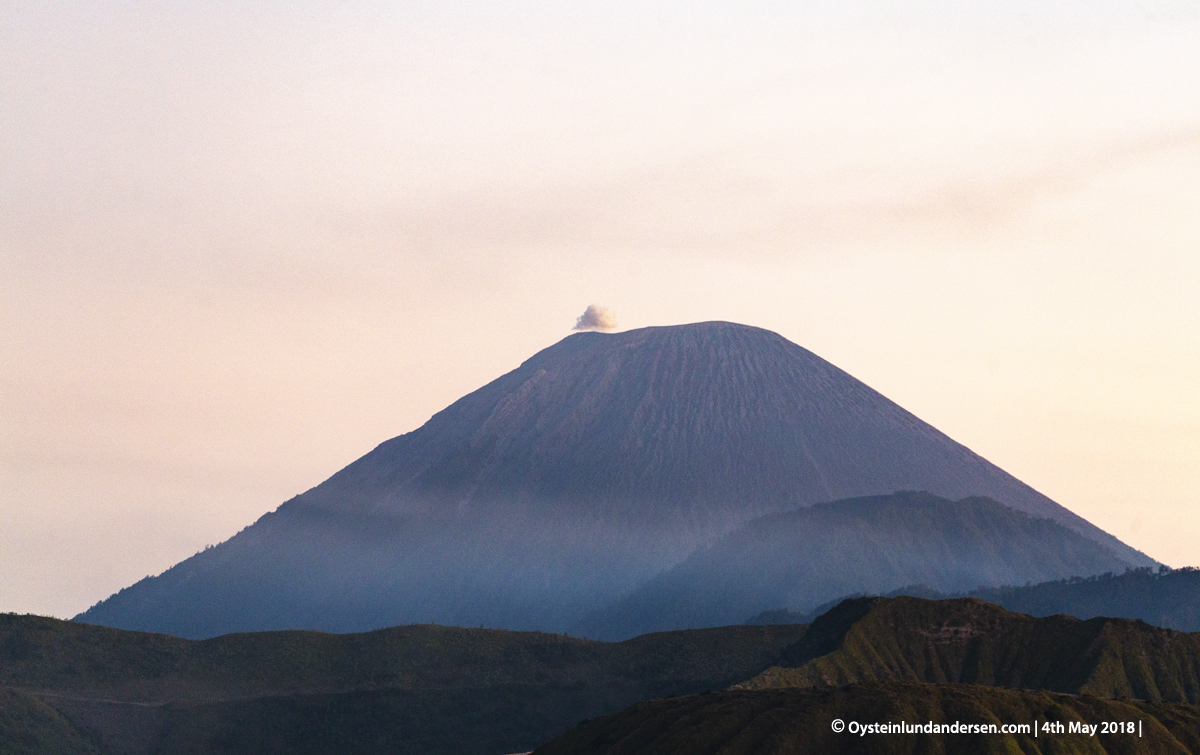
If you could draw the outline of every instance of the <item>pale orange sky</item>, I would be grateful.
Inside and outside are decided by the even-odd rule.
[[[0,610],[68,616],[232,533],[565,335],[589,303],[612,306],[623,328],[722,319],[770,328],[823,356],[1070,509],[1171,566],[1200,564],[1200,51],[1200,10],[1191,2],[846,2],[831,3],[507,3],[182,4],[0,5],[0,518]]]

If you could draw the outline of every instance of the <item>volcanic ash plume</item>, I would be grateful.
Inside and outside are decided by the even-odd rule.
[[[578,318],[573,330],[579,331],[590,330],[599,330],[604,331],[611,330],[617,327],[617,322],[615,314],[611,309],[593,304],[588,306],[584,313]]]

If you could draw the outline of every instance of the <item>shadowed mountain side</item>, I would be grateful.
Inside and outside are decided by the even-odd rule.
[[[789,506],[916,488],[951,497],[987,495],[1018,509],[1062,523],[1123,553],[1128,560],[1151,561],[986,461],[831,364],[771,331],[731,323],[710,322],[690,325],[646,328],[617,334],[578,333],[538,353],[516,369],[449,406],[417,430],[388,441],[290,504],[340,511],[437,512],[502,508],[507,512],[572,512],[602,521],[630,523],[667,522],[691,537],[706,537],[755,515]]]
[[[358,634],[329,634],[307,631],[247,633],[194,641],[158,634],[126,631],[41,617],[0,614],[0,685],[133,702],[155,702],[184,699],[236,699],[255,696],[394,688],[406,689],[476,687],[510,684],[648,683],[668,685],[682,681],[725,686],[760,671],[803,635],[806,626],[741,626],[659,633],[612,644],[553,634],[421,625],[404,626]]]
[[[1140,619],[1154,625],[1189,632],[1200,632],[1200,569],[1190,568],[1170,570],[1163,567],[1156,571],[1146,568],[1135,569],[1123,574],[1080,577],[1023,587],[984,588],[971,591],[970,595],[1017,612],[1038,616],[1046,616],[1061,613],[1084,619],[1100,616]]]
[[[1041,619],[1014,613],[972,598],[933,602],[917,598],[866,598],[846,601],[814,622],[806,636],[783,653],[776,665],[738,687],[753,689],[772,687],[833,685],[876,680],[907,680],[937,683],[968,683],[1172,702],[1200,703],[1200,636],[1159,628],[1134,620],[1098,618],[1085,621],[1061,615]]]
[[[732,691],[674,699],[646,701],[613,715],[586,722],[535,750],[533,755],[792,755],[796,753],[910,755],[975,755],[979,753],[1169,755],[1189,755],[1200,752],[1200,708],[1191,705],[1142,703],[1070,697],[1046,692],[1025,692],[959,684],[937,685],[903,682],[854,684],[844,688]],[[832,721],[867,723],[1029,725],[1028,733],[861,734],[832,731]],[[1052,734],[1041,730],[1035,738],[1031,730],[1034,721],[1082,722],[1099,725],[1100,721],[1142,722],[1141,734]]]
[[[34,695],[0,687],[0,753],[7,755],[106,755],[87,734],[61,713]]]
[[[791,512],[767,515],[746,524],[606,609],[591,614],[572,630],[586,636],[617,639],[669,627],[701,627],[727,624],[784,604],[804,610],[852,592],[884,592],[918,581],[946,591],[968,589],[984,584],[1005,584],[1124,569],[1129,565],[1107,549],[1049,519],[1037,519],[983,497],[952,502],[927,493],[905,493],[824,503]]]
[[[236,631],[289,628],[358,631],[399,623],[436,622],[560,631],[683,560],[697,548],[759,514],[845,497],[917,488],[952,497],[985,494],[1023,511],[1056,520],[1139,566],[1155,563],[1005,473],[839,369],[776,334],[752,327],[717,322],[610,333],[581,333],[568,337],[432,417],[422,428],[385,442],[320,485],[284,504],[229,541],[125,590],[78,617],[88,622],[201,637]]]
[[[506,755],[527,752],[583,720],[617,711],[640,700],[678,693],[693,694],[707,688],[693,684],[678,685],[668,694],[651,685],[628,682],[593,684],[581,682],[570,685],[502,685],[480,688],[368,690],[333,694],[301,694],[261,697],[232,701],[182,701],[152,706],[81,699],[46,698],[70,722],[99,741],[106,755],[460,755]],[[46,755],[65,755],[73,750],[54,750]]]
[[[472,516],[342,514],[304,507],[269,514],[225,543],[178,564],[158,577],[147,577],[82,614],[76,620],[127,629],[158,632],[197,639],[229,633],[231,627],[310,628],[333,632],[352,632],[410,623],[499,627],[518,630],[567,631],[585,611],[614,600],[662,570],[656,550],[663,538],[662,526],[628,529],[605,522],[485,514]]]
[[[1164,566],[1156,570],[1146,567],[1130,569],[1123,573],[1076,577],[1026,586],[985,587],[962,593],[945,593],[921,584],[910,585],[885,593],[881,597],[909,596],[937,600],[967,597],[974,597],[1019,613],[1040,617],[1063,614],[1085,619],[1100,617],[1139,619],[1156,626],[1187,632],[1200,632],[1200,569],[1189,567],[1173,570]],[[747,620],[747,624],[791,624],[810,623],[845,599],[867,596],[854,593],[829,601],[808,612],[800,612],[782,608],[765,611]]]
[[[553,736],[540,753],[726,752],[889,752],[991,751],[1072,752],[1200,752],[1196,706],[1098,700],[1087,695],[1167,701],[1200,699],[1200,638],[1127,620],[1028,617],[973,599],[942,601],[872,598],[845,601],[810,626],[744,626],[645,635],[622,643],[603,643],[550,634],[410,625],[363,634],[333,635],[304,631],[242,634],[197,641],[28,616],[0,615],[0,751],[35,755],[82,752],[102,755],[271,754],[461,753],[499,755],[526,750]],[[1144,721],[1144,738],[1085,737],[1036,740],[975,735],[830,737],[832,719],[861,721],[1024,723],[1038,721]],[[1082,698],[972,686],[964,683],[1053,688]],[[735,691],[696,695],[733,684]]]
[[[28,616],[0,615],[0,696],[0,724],[0,744],[29,738],[53,743],[83,737],[109,755],[178,755],[182,753],[480,753],[493,755],[528,750],[585,718],[616,711],[638,700],[725,687],[761,671],[802,636],[807,627],[738,627],[648,635],[615,645],[559,635],[419,625],[392,628],[369,633],[334,635],[303,631],[238,634],[197,641]],[[32,753],[91,752],[82,748],[30,749]],[[23,751],[0,746],[3,753]]]

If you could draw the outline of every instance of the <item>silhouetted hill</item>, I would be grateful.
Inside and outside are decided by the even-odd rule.
[[[1200,706],[1108,700],[960,684],[933,685],[910,682],[875,682],[844,687],[734,691],[643,702],[616,714],[586,722],[535,750],[533,755],[692,755],[703,753],[750,755],[793,755],[797,753],[908,755],[975,755],[979,753],[1023,753],[1027,755],[1074,753],[1119,753],[1123,755],[1189,755],[1200,752]],[[919,733],[865,734],[833,731],[832,721],[872,723],[997,726],[997,733]],[[1035,721],[1100,725],[1106,722],[1141,722],[1141,730],[1130,734],[1054,734],[1040,726],[1036,738],[1031,731]],[[1000,725],[1028,725],[1025,733],[999,734]]]
[[[968,589],[980,585],[1031,581],[1126,568],[1111,551],[1051,520],[1034,518],[991,500],[977,497],[952,502],[927,493],[907,493],[818,504],[790,512],[767,515],[749,522],[613,605],[591,615],[573,629],[583,635],[616,639],[671,627],[718,626],[740,621],[755,613],[785,605],[811,608],[854,591],[883,592],[918,581],[942,590]]]
[[[904,597],[848,599],[807,626],[740,626],[650,634],[617,644],[542,633],[407,625],[363,634],[333,635],[304,631],[239,634],[197,641],[28,616],[0,615],[0,753],[121,755],[321,755],[478,753],[492,755],[526,751],[550,739],[543,752],[889,752],[992,751],[1059,752],[1187,752],[1197,744],[1197,707],[1179,702],[1200,700],[1200,637],[1123,619],[1034,618],[969,598],[943,602]],[[1030,723],[1036,713],[1039,720],[1144,721],[1146,741],[1103,737],[1024,740],[954,736],[826,738],[832,719]],[[1005,687],[1042,689],[1061,693],[1010,691]]]
[[[1140,619],[1156,626],[1187,632],[1200,631],[1200,569],[1189,567],[1173,570],[1164,566],[1156,570],[1147,567],[1131,569],[1119,574],[1106,573],[1087,577],[1075,576],[1065,579],[1024,586],[983,587],[961,593],[947,593],[919,583],[883,593],[883,597],[911,596],[937,600],[972,596],[1016,612],[1039,616],[1065,614],[1079,618],[1108,617]],[[865,597],[854,593],[829,601],[807,612],[781,608],[764,611],[747,620],[747,624],[786,624],[809,623],[848,597]]]
[[[621,643],[604,643],[551,634],[419,625],[344,636],[302,631],[235,634],[199,641],[42,618],[0,614],[0,691],[9,690],[14,697],[1,699],[0,722],[13,719],[12,731],[50,741],[77,735],[94,742],[109,754],[286,752],[505,753],[530,749],[584,718],[616,711],[638,700],[725,687],[759,672],[804,634],[805,627],[736,627],[649,635]]]
[[[560,631],[649,581],[703,545],[757,516],[812,503],[912,489],[949,497],[987,496],[1036,517],[1047,517],[1109,549],[1126,564],[1155,563],[1002,471],[834,366],[771,331],[720,322],[636,330],[617,334],[583,333],[570,336],[435,415],[419,429],[389,441],[225,542],[112,596],[78,617],[87,622],[201,638],[235,631],[294,628],[351,631],[418,622]]]
[[[1188,634],[1152,626],[1138,620],[1097,618],[1086,621],[1063,615],[1040,618],[1014,613],[973,598],[939,601],[905,597],[848,599],[815,621],[805,636],[781,656],[776,665],[739,686],[749,689],[785,686],[816,686],[878,680],[967,683],[1162,701],[1200,703],[1200,634]]]

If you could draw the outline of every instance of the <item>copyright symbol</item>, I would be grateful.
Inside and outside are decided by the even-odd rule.
[[[839,719],[833,720],[831,725],[832,729],[835,733],[839,733],[843,731],[845,727],[843,720]]]

